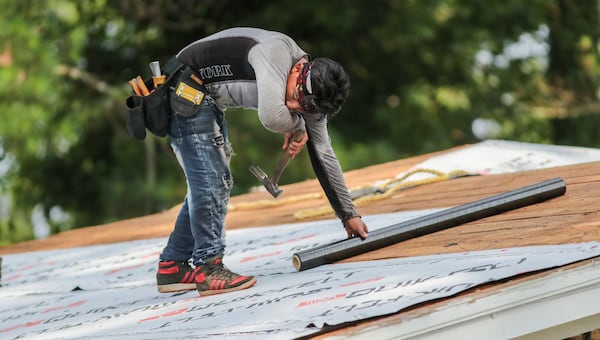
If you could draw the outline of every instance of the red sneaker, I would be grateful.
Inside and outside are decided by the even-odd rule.
[[[195,278],[196,288],[201,296],[205,296],[210,295],[230,292],[249,288],[257,282],[254,276],[243,276],[232,272],[226,267],[224,265],[222,261],[223,253],[208,260],[206,264],[196,267],[195,272]]]
[[[191,290],[196,289],[196,284],[194,281],[194,271],[187,262],[169,261],[160,261],[159,264],[157,274],[156,273],[158,292],[164,293]]]

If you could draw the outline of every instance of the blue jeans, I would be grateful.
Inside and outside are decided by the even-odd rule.
[[[230,169],[231,147],[227,137],[227,127],[223,112],[209,99],[204,99],[198,113],[188,117],[172,114],[170,121],[169,135],[171,139],[170,143],[175,155],[185,174],[187,187],[187,192],[181,209],[176,220],[174,228],[160,257],[161,260],[187,261],[192,258],[194,265],[204,264],[208,259],[225,251],[225,218],[227,211],[227,206],[233,181]]]

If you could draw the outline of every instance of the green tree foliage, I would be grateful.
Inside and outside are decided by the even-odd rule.
[[[163,62],[191,41],[224,28],[235,26],[254,26],[286,32],[314,57],[326,55],[343,63],[352,77],[352,91],[346,107],[330,122],[332,139],[345,170],[479,141],[472,131],[472,122],[479,117],[494,120],[500,128],[496,138],[599,147],[600,141],[596,129],[600,108],[598,52],[600,1],[592,0],[475,1],[471,0],[304,1],[132,0],[0,0],[0,118],[0,245],[33,237],[31,216],[35,206],[42,211],[54,232],[146,214],[169,208],[180,202],[185,194],[185,181],[165,139],[150,137],[141,143],[127,135],[123,119],[124,100],[130,92],[126,80],[138,75],[149,76],[148,62],[156,60]],[[265,169],[274,169],[283,139],[262,129],[254,112],[238,109],[227,112],[231,138],[236,154],[232,162],[237,194],[258,183],[246,169],[253,161]],[[305,152],[286,169],[282,183],[314,177]]]

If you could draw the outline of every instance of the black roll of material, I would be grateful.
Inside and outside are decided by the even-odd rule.
[[[368,238],[364,240],[357,238],[346,239],[295,253],[292,259],[293,264],[297,271],[301,271],[344,259],[410,239],[436,232],[465,223],[547,200],[564,194],[566,190],[565,182],[560,178],[555,178],[518,189],[479,200],[399,223],[370,232]]]

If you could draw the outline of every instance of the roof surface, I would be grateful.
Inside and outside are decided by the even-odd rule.
[[[359,211],[365,216],[375,214],[453,207],[556,177],[562,178],[566,184],[566,194],[550,200],[471,222],[452,228],[352,257],[341,262],[371,261],[376,260],[529,246],[570,244],[596,241],[600,241],[600,208],[597,203],[600,193],[600,162],[588,162],[579,164],[491,175],[433,179],[414,186],[399,188],[384,199],[367,200],[359,206]],[[328,204],[316,180],[307,180],[299,183],[282,186],[284,193],[278,201],[274,201],[267,192],[258,192],[232,197],[227,222],[228,229],[269,226],[297,222],[298,218],[293,216],[299,212],[314,212]],[[42,240],[31,241],[0,248],[0,254],[8,254],[154,238],[169,236],[179,207],[175,207],[167,211],[151,215],[98,226],[83,228],[61,233]],[[463,149],[455,148],[446,151],[405,159],[346,172],[345,178],[349,188],[357,188],[410,171],[432,157]],[[392,315],[345,325],[321,336],[351,335],[363,329],[396,321],[404,316],[419,314],[442,301],[416,306]],[[460,295],[476,294],[524,280],[534,279],[541,273],[480,287],[475,291],[468,291]],[[328,220],[334,218],[333,213],[326,213],[301,220],[306,221]],[[340,224],[340,239],[345,233]]]

